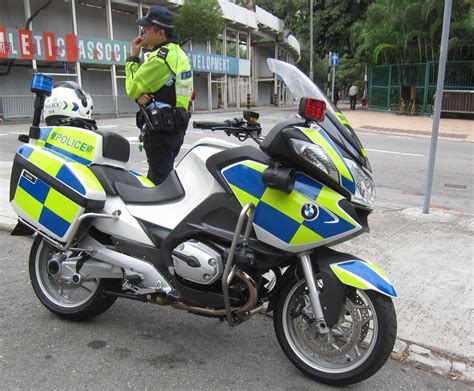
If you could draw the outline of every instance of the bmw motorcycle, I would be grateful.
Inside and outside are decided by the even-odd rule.
[[[329,247],[368,231],[368,216],[375,196],[370,164],[361,143],[346,119],[315,84],[294,66],[269,58],[268,65],[286,84],[296,99],[300,100],[299,117],[277,124],[263,139],[257,113],[245,112],[244,117],[219,123],[195,122],[194,128],[222,131],[241,140],[253,139],[258,146],[238,145],[218,139],[204,138],[195,143],[163,183],[156,187],[130,168],[130,147],[127,140],[115,133],[70,127],[39,127],[42,103],[52,88],[52,79],[38,74],[33,78],[32,91],[37,94],[33,124],[14,160],[11,177],[10,202],[20,219],[13,235],[36,233],[29,259],[29,270],[32,286],[41,303],[60,318],[83,321],[104,313],[119,297],[172,307],[197,315],[222,319],[232,326],[239,325],[261,311],[273,312],[274,330],[283,352],[297,368],[317,381],[335,385],[346,385],[364,380],[380,369],[390,355],[396,338],[396,317],[392,299],[398,294],[380,267],[350,254],[338,252]]]

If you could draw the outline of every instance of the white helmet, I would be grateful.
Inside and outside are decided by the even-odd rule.
[[[86,92],[75,82],[71,81],[60,81],[55,84],[50,97],[46,98],[44,106],[44,117],[45,121],[48,126],[54,125],[65,124],[72,122],[76,119],[88,121],[92,119],[93,102],[91,96]]]

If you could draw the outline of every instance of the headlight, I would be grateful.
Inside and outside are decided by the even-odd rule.
[[[326,152],[323,148],[316,144],[297,139],[291,138],[290,141],[296,153],[302,157],[307,161],[322,171],[327,175],[339,183],[339,173],[335,165]]]
[[[354,177],[356,188],[355,194],[352,197],[352,201],[364,206],[368,206],[372,205],[375,201],[375,185],[373,179],[360,166],[353,161],[349,159],[345,159]]]

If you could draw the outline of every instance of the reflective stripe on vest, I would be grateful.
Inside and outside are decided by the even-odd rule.
[[[192,92],[192,72],[188,57],[178,44],[170,43],[164,46],[169,49],[165,59],[163,59],[175,76],[176,106],[178,108],[188,109]],[[157,51],[152,53],[152,56],[156,55],[160,49],[157,49]]]

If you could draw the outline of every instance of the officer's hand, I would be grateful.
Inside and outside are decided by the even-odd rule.
[[[139,55],[141,47],[142,47],[143,40],[144,39],[140,36],[134,39],[131,44],[132,47],[131,48],[130,56],[132,56],[136,57]]]
[[[137,100],[137,102],[141,105],[145,105],[149,103],[152,99],[152,95],[151,95],[147,93],[143,93]]]

